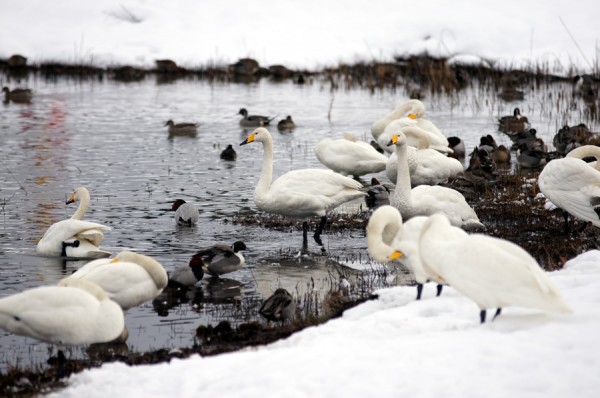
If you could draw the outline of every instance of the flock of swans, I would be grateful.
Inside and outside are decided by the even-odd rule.
[[[374,210],[367,225],[367,247],[372,258],[381,263],[400,262],[413,273],[417,284],[417,299],[423,298],[423,285],[430,280],[436,283],[439,296],[444,285],[451,286],[475,302],[480,309],[480,321],[485,322],[487,309],[496,309],[496,317],[506,305],[528,307],[563,314],[570,311],[560,294],[534,259],[520,247],[508,241],[473,232],[485,230],[475,211],[458,191],[437,185],[462,172],[462,164],[447,155],[460,150],[456,142],[450,143],[433,123],[423,118],[424,106],[419,100],[409,100],[373,123],[371,131],[374,139],[392,158],[377,151],[376,146],[361,142],[349,134],[340,139],[325,138],[315,146],[315,156],[331,170],[315,168],[290,171],[273,180],[273,137],[266,127],[273,118],[251,115],[243,108],[241,125],[256,127],[240,145],[260,143],[264,149],[262,167],[254,193],[254,204],[263,212],[303,219],[303,238],[306,243],[308,227],[306,220],[311,217],[322,218],[313,236],[318,245],[323,245],[320,236],[326,224],[328,213],[344,203],[368,196],[357,176],[385,171],[396,186],[390,193],[381,187],[380,197],[389,197],[389,203]],[[168,286],[192,286],[207,274],[217,276],[240,269],[245,262],[241,252],[247,247],[240,240],[231,246],[220,245],[198,252],[187,265],[176,270],[169,276],[160,263],[142,254],[124,251],[114,256],[100,248],[107,226],[83,219],[90,202],[89,190],[80,186],[66,203],[79,202],[79,207],[72,217],[51,225],[36,246],[38,255],[94,259],[54,286],[42,286],[0,299],[0,327],[14,333],[26,335],[53,344],[81,344],[107,342],[127,336],[123,312],[157,296]],[[572,215],[600,226],[600,165],[586,163],[582,159],[590,156],[600,159],[600,148],[587,145],[575,149],[564,158],[550,161],[539,176],[539,187],[550,201]],[[279,290],[259,310],[269,320],[290,319],[294,302],[288,292]],[[198,209],[182,200],[176,200],[172,206],[177,224],[191,226],[199,221]],[[168,121],[169,129],[197,129],[193,124],[177,125]]]

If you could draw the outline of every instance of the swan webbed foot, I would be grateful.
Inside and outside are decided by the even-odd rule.
[[[480,322],[481,324],[485,323],[486,317],[486,310],[484,309],[480,311]]]
[[[436,297],[439,297],[441,294],[443,289],[443,285],[442,284],[438,284],[436,287]]]
[[[423,288],[423,284],[419,283],[417,283],[417,295],[416,300],[420,300],[421,298]]]
[[[501,314],[502,308],[499,307],[499,309],[498,307],[492,320],[493,322],[496,318],[497,317]]]

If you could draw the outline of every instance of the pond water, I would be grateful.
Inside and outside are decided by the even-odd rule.
[[[275,231],[257,226],[241,226],[232,222],[233,215],[255,211],[252,196],[262,165],[262,145],[256,144],[238,147],[250,132],[239,127],[237,111],[244,106],[252,113],[277,116],[276,121],[290,114],[298,126],[292,133],[280,134],[276,128],[270,128],[275,140],[275,175],[304,167],[323,167],[314,156],[313,147],[323,137],[341,137],[342,132],[351,131],[368,142],[372,122],[409,97],[401,89],[372,92],[360,88],[331,91],[328,82],[299,85],[266,81],[250,84],[217,83],[191,79],[162,84],[151,78],[133,84],[108,81],[43,80],[30,78],[25,84],[36,92],[33,102],[27,105],[11,103],[0,105],[0,296],[9,295],[31,287],[56,283],[86,262],[36,256],[34,247],[50,224],[71,217],[76,206],[65,206],[65,200],[77,186],[86,186],[92,195],[91,205],[85,218],[111,226],[101,247],[109,251],[134,250],[154,257],[169,271],[186,264],[196,251],[219,242],[244,241],[249,249],[244,253],[248,264],[243,269],[218,280],[206,278],[183,298],[164,297],[130,310],[125,317],[130,334],[127,347],[134,351],[192,346],[196,327],[227,319],[234,323],[258,319],[255,307],[281,285],[301,299],[314,291],[322,296],[334,287],[341,273],[356,284],[363,269],[370,273],[378,268],[368,257],[364,230],[333,233],[325,231],[323,238],[325,253],[310,239],[307,255],[298,256],[302,247],[301,231]],[[504,103],[487,89],[469,88],[456,95],[426,97],[427,115],[448,136],[459,135],[471,150],[481,135],[493,134],[500,143],[509,144],[511,140],[497,131],[497,119],[519,106],[548,144],[562,123],[588,122],[582,110],[555,96],[565,87],[546,87],[529,95],[525,101]],[[31,366],[43,364],[48,357],[48,346],[29,338],[12,335],[0,329],[0,372],[10,365]],[[176,227],[170,207],[176,197],[196,204],[202,212],[198,226],[190,228]],[[170,118],[177,122],[199,122],[200,126],[196,137],[169,137],[164,122]],[[219,154],[230,143],[239,154],[235,162],[220,161]],[[339,209],[353,212],[365,204],[357,201]],[[69,350],[71,357],[85,357],[84,347]],[[383,172],[376,176],[387,182]]]

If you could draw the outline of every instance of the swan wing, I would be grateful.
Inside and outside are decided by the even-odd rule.
[[[467,221],[479,221],[475,212],[468,204],[462,194],[455,190],[445,187],[424,185],[420,185],[412,189],[411,193],[412,197],[414,211],[416,215],[428,215],[440,212],[447,216],[453,226],[463,226]]]

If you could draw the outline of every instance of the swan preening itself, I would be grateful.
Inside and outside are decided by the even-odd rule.
[[[76,201],[80,202],[77,210],[70,219],[60,221],[50,226],[38,243],[36,249],[36,253],[47,256],[57,256],[79,258],[96,258],[109,257],[111,253],[100,250],[99,247],[104,237],[104,231],[112,229],[109,227],[95,222],[83,221],[82,219],[86,212],[90,202],[90,196],[88,190],[84,187],[79,187],[73,193],[67,201],[66,205]]]
[[[593,157],[600,160],[600,148],[592,145],[586,145],[577,148],[568,153],[566,158],[551,160],[544,168],[537,179],[540,190],[552,203],[566,212],[582,220],[592,222],[595,226],[600,227],[600,174],[597,161],[595,168],[581,159],[588,157]],[[565,232],[568,232],[568,220],[565,214]]]
[[[34,288],[0,299],[0,328],[15,334],[31,337],[50,344],[67,345],[77,345],[110,342],[125,335],[126,331],[123,312],[119,305],[110,299],[105,291],[93,283],[82,280],[72,280],[60,286],[46,286]]]
[[[390,204],[398,209],[405,220],[415,216],[425,216],[437,213],[443,213],[448,217],[453,225],[468,229],[475,228],[485,228],[480,222],[474,210],[470,207],[461,193],[449,188],[437,186],[421,185],[411,189],[411,182],[408,164],[408,147],[406,135],[401,131],[393,136],[390,145],[395,143],[398,158],[396,187],[390,197]]]
[[[419,248],[419,240],[421,230],[428,217],[414,217],[404,223],[400,212],[392,206],[386,205],[376,209],[370,217],[367,227],[367,241],[369,254],[377,261],[383,263],[398,261],[411,271],[417,283],[417,300],[421,299],[423,284],[431,280],[437,283],[437,295],[441,295],[443,281],[436,273],[428,273],[421,263]]]
[[[141,304],[158,296],[167,285],[168,277],[162,265],[155,260],[147,256],[129,251],[122,251],[113,259],[101,259],[92,261],[86,264],[73,274],[62,280],[59,284],[70,283],[71,280],[85,280],[94,283],[104,289],[110,298],[119,304],[124,311]]]
[[[315,153],[318,160],[324,165],[332,170],[342,174],[357,177],[367,174],[380,172],[384,170],[388,161],[387,157],[379,152],[372,146],[365,142],[357,141],[356,137],[351,133],[345,133],[344,138],[338,139],[325,138],[319,141],[315,147]]]
[[[264,150],[262,170],[258,183],[254,192],[254,202],[258,209],[266,212],[304,219],[315,216],[321,217],[321,221],[314,235],[316,242],[321,245],[320,235],[325,225],[327,212],[346,202],[366,196],[361,190],[362,184],[352,179],[329,170],[321,169],[311,169],[293,170],[279,177],[273,181],[273,143],[272,136],[266,128],[256,128],[241,145],[257,142],[262,143]],[[303,235],[306,242],[308,224],[304,220],[303,227]]]
[[[195,206],[191,204],[186,202],[182,199],[176,199],[172,204],[172,209],[175,213],[174,217],[177,224],[180,225],[186,225],[190,227],[198,222],[199,218],[199,214],[198,210]]]
[[[429,217],[422,227],[419,242],[419,251],[423,266],[429,274],[436,274],[449,285],[475,302],[480,308],[480,322],[485,322],[487,309],[497,308],[495,317],[500,314],[502,308],[509,306],[527,307],[560,314],[572,312],[570,308],[563,300],[557,289],[531,255],[512,242],[480,234],[468,234],[459,228],[453,227],[443,214],[436,214]]]
[[[203,272],[216,277],[239,270],[245,264],[245,259],[240,251],[248,249],[243,241],[236,241],[233,245],[229,246],[224,244],[218,244],[206,249],[200,251],[195,254],[190,262],[190,268],[201,265]]]

